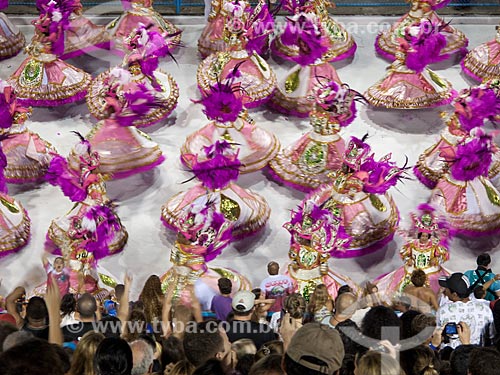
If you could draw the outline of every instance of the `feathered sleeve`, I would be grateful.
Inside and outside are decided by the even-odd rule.
[[[282,43],[285,45],[291,46],[298,45],[299,49],[299,53],[292,59],[294,61],[302,66],[306,66],[312,64],[324,54],[328,49],[328,39],[322,35],[321,31],[318,27],[322,24],[315,18],[318,17],[314,14],[301,13],[288,19],[286,27],[281,37]]]
[[[480,176],[487,176],[492,162],[491,136],[486,135],[478,128],[476,128],[474,133],[478,136],[468,142],[457,145],[455,157],[451,164],[450,172],[453,178],[460,181],[470,181]]]
[[[418,73],[422,72],[427,65],[446,59],[447,55],[441,55],[441,51],[447,44],[445,36],[440,33],[440,25],[435,25],[428,21],[421,21],[420,25],[410,26],[406,32],[406,38],[408,42],[408,48],[406,51],[406,64],[408,68]]]
[[[359,171],[354,174],[363,182],[363,191],[370,194],[384,194],[387,190],[393,186],[395,186],[405,169],[397,167],[394,163],[386,160],[376,161],[371,156],[362,164]]]
[[[46,181],[55,186],[59,186],[65,195],[75,202],[81,202],[87,197],[87,193],[80,182],[80,178],[75,171],[71,170],[68,166],[67,160],[59,155],[55,155],[52,160],[45,176]]]

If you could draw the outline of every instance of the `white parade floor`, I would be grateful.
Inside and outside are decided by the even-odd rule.
[[[183,30],[182,39],[185,45],[175,55],[178,65],[171,61],[162,61],[161,68],[172,74],[180,86],[180,99],[178,107],[164,125],[145,130],[159,144],[167,160],[154,170],[122,180],[107,182],[108,195],[119,205],[117,211],[129,234],[128,244],[122,253],[102,260],[99,264],[120,280],[128,270],[134,277],[133,298],[137,297],[144,281],[151,274],[163,274],[170,266],[169,257],[174,237],[160,222],[160,206],[172,195],[193,185],[194,181],[182,185],[190,176],[179,163],[179,149],[185,137],[207,123],[200,105],[192,104],[191,99],[199,97],[195,76],[200,59],[197,53],[196,43],[203,26],[202,17],[172,17],[171,20]],[[239,184],[264,196],[272,208],[271,218],[265,230],[255,236],[233,244],[210,264],[234,268],[247,276],[255,286],[266,276],[266,263],[274,259],[284,266],[287,262],[289,234],[281,225],[289,219],[290,211],[303,199],[303,194],[277,184],[260,172],[240,177]],[[380,111],[360,105],[358,118],[342,134],[346,140],[352,135],[360,137],[368,132],[373,150],[380,157],[391,151],[394,159],[402,166],[406,156],[412,166],[419,154],[435,141],[443,127],[439,114],[441,109],[410,111]],[[16,254],[0,259],[0,294],[4,295],[18,285],[23,285],[29,289],[45,280],[45,274],[40,261],[47,229],[52,219],[68,211],[73,205],[57,187],[44,184],[32,186],[9,186],[11,194],[25,206],[32,220],[32,232],[29,245]],[[378,29],[395,21],[394,17],[360,17],[337,17],[355,37],[359,49],[352,60],[334,64],[341,79],[359,92],[363,92],[383,75],[389,62],[375,55],[373,43]],[[54,145],[61,154],[66,156],[77,139],[70,131],[76,130],[86,135],[95,121],[89,114],[85,103],[54,108],[35,108],[28,126]],[[330,259],[330,267],[339,273],[347,275],[359,283],[400,267],[399,249],[402,243],[401,238],[396,238],[387,247],[373,254],[353,259]],[[480,240],[453,239],[450,250],[450,260],[445,266],[451,271],[462,271],[475,267],[475,258],[481,251],[490,251],[494,260],[491,268],[500,273],[500,237]],[[257,124],[277,134],[283,146],[288,145],[309,129],[308,121],[275,114],[263,107],[250,112]],[[430,191],[414,179],[404,181],[391,191],[400,210],[403,225],[408,223],[408,213],[429,197]],[[451,23],[468,35],[470,48],[493,38],[498,19],[481,17],[477,18],[454,18]],[[103,51],[95,56],[83,56],[70,62],[95,75],[120,61]],[[475,84],[462,75],[458,64],[446,62],[432,68],[452,82],[456,90]],[[0,63],[0,78],[5,79],[16,69],[24,58],[22,54],[14,58]],[[16,18],[16,23],[25,24],[21,28],[29,40],[33,32],[28,19]],[[282,77],[289,66],[281,66],[269,60],[278,77]],[[104,24],[107,19],[96,19],[96,23]]]

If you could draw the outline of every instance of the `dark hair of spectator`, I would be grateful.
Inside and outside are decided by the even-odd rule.
[[[423,287],[425,284],[427,280],[427,276],[424,271],[420,269],[417,269],[412,272],[410,279],[412,283],[415,287]]]
[[[470,355],[472,351],[476,346],[472,345],[459,345],[452,353],[450,359],[450,365],[452,374],[457,375],[468,375],[468,367]]]
[[[130,375],[132,370],[133,364],[132,351],[128,343],[124,340],[120,338],[105,338],[98,346],[94,359],[95,371],[97,375]]]
[[[282,364],[282,355],[276,354],[272,354],[262,358],[253,364],[250,370],[249,375],[267,375],[271,373],[277,375],[284,374],[281,364]]]
[[[387,307],[383,306],[375,306],[368,311],[362,321],[361,330],[363,334],[367,336],[375,339],[382,340],[382,332],[383,328],[391,327],[395,327],[401,330],[401,322],[397,316],[394,311]],[[392,342],[393,346],[397,344],[397,342]],[[391,337],[389,341],[396,339]]]
[[[500,354],[497,350],[490,348],[474,348],[470,354],[469,361],[468,370],[470,375],[490,375],[498,373],[500,366]]]
[[[487,267],[491,262],[491,258],[489,254],[487,253],[481,253],[477,258],[476,264],[479,266]]]

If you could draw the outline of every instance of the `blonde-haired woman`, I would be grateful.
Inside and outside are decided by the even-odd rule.
[[[89,331],[80,340],[72,357],[72,361],[71,366],[69,373],[71,375],[94,375],[94,356],[97,348],[100,343],[104,340],[105,336],[101,333],[93,331]]]
[[[327,287],[323,284],[318,284],[315,288],[314,292],[310,299],[308,307],[309,319],[315,322],[320,322],[327,316],[331,316],[334,306],[334,304],[330,295],[329,295]]]
[[[356,366],[354,371],[354,375],[405,375],[396,359],[388,354],[375,351],[368,351],[356,361]]]

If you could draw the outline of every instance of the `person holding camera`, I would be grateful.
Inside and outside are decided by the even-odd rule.
[[[461,324],[463,321],[470,329],[470,344],[477,345],[485,345],[491,342],[494,336],[493,313],[485,304],[480,301],[469,299],[470,293],[470,287],[469,280],[463,273],[455,273],[450,276],[438,279],[440,286],[444,288],[444,295],[451,301],[442,305],[438,310],[436,316],[438,326],[445,327],[442,334],[449,340],[445,340],[444,345],[455,348],[461,344],[459,333],[465,329]]]

